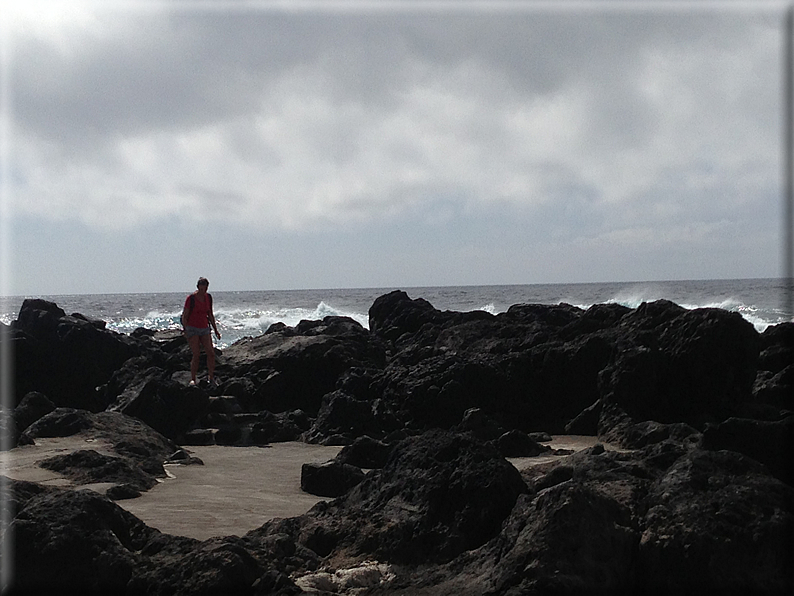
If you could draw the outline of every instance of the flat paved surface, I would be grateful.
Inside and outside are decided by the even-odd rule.
[[[300,488],[301,465],[311,462],[324,462],[334,458],[341,448],[290,442],[260,447],[191,446],[185,449],[203,461],[204,465],[165,465],[169,476],[138,498],[118,501],[117,504],[134,514],[148,525],[165,533],[205,539],[215,536],[242,535],[271,519],[301,515],[322,499],[304,492]],[[37,467],[38,460],[80,449],[91,449],[114,456],[108,445],[100,441],[75,437],[36,439],[37,445],[19,447],[2,453],[2,473],[14,479],[33,481],[48,485],[92,489],[102,493],[111,485],[107,483],[76,486],[62,475]],[[549,445],[556,449],[582,450],[598,442],[594,436],[555,435]],[[541,456],[532,458],[508,458],[517,469],[557,460],[561,456]]]

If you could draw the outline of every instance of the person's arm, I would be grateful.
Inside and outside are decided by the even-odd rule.
[[[221,334],[219,332],[217,328],[215,319],[211,303],[210,303],[208,315],[208,320],[214,330],[216,336],[219,340],[221,338]]]
[[[188,297],[185,302],[181,316],[181,322],[183,329],[183,334],[185,331],[185,329],[187,325],[188,311],[188,307],[190,298]]]

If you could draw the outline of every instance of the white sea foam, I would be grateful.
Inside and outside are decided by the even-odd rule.
[[[775,321],[768,320],[757,314],[759,309],[755,307],[746,305],[741,301],[732,297],[723,299],[707,300],[699,304],[681,301],[675,302],[680,306],[689,310],[704,308],[716,308],[733,312],[737,312],[753,325],[760,334],[769,326],[786,320],[782,317]],[[660,299],[654,292],[639,292],[619,295],[605,301],[609,303],[615,303],[635,309],[645,302],[651,302]],[[589,306],[580,305],[581,309]]]
[[[258,308],[215,308],[214,312],[218,328],[223,338],[215,344],[222,349],[244,337],[254,337],[265,333],[270,326],[276,323],[283,323],[288,326],[295,326],[302,320],[320,320],[328,316],[348,316],[368,328],[368,315],[340,310],[321,301],[315,308],[287,307],[278,306]],[[157,330],[181,328],[180,321],[181,311],[164,312],[152,311],[141,317],[126,317],[110,323],[108,327],[116,331],[129,333],[140,327]]]
[[[499,313],[500,312],[497,308],[493,302],[492,302],[474,310],[481,310],[489,313],[495,315]]]
[[[123,333],[130,333],[136,329],[141,327],[155,330],[174,329],[181,328],[180,319],[181,311],[168,312],[152,311],[143,316],[139,317],[132,316],[124,317],[114,320],[110,320],[107,326],[109,329]]]
[[[302,320],[320,320],[328,316],[349,316],[367,328],[368,324],[368,316],[360,313],[345,312],[328,305],[322,301],[314,309],[285,307],[266,309],[219,309],[215,312],[216,320],[225,328],[229,329],[266,331],[272,324],[280,322],[288,326],[294,326]]]

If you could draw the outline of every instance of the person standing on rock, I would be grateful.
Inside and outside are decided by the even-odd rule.
[[[221,336],[217,328],[212,306],[212,296],[208,292],[209,281],[202,276],[197,283],[197,290],[187,297],[181,317],[184,333],[192,352],[190,385],[195,385],[199,364],[201,346],[203,346],[207,357],[208,376],[210,384],[215,384],[214,372],[215,366],[215,357],[211,335],[210,324],[219,340]]]

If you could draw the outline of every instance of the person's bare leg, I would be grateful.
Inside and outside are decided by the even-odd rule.
[[[209,380],[211,383],[214,379],[215,358],[211,334],[200,336],[201,342],[207,356],[207,363]]]
[[[191,366],[191,380],[195,384],[199,365],[200,355],[200,340],[199,336],[193,336],[188,338],[188,342],[192,353]]]

